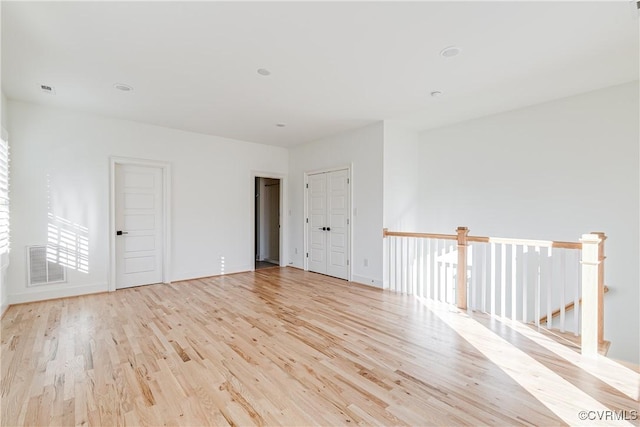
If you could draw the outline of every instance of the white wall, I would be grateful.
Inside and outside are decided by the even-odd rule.
[[[383,226],[391,231],[416,231],[418,226],[420,174],[419,169],[419,137],[417,132],[404,126],[396,121],[389,120],[384,122],[383,179]],[[384,262],[383,269],[384,287],[388,289],[388,263]],[[387,259],[388,249],[385,244],[383,259]]]
[[[383,142],[383,122],[375,124],[290,149],[289,175],[290,213],[289,217],[290,227],[290,264],[303,269],[304,237],[304,172],[352,164],[352,213],[353,217],[352,230],[353,257],[351,261],[353,281],[375,286],[381,287],[383,274],[382,261],[382,230],[383,202],[382,198],[383,182],[382,165]],[[368,259],[368,267],[364,266],[364,259]]]
[[[635,82],[421,133],[420,159],[425,166],[421,168],[420,209],[420,231],[452,234],[458,225],[469,226],[472,235],[481,235],[577,241],[582,234],[594,231],[607,232],[605,282],[612,290],[605,297],[605,338],[612,342],[609,356],[639,363],[639,214],[639,132],[638,83]]]
[[[119,156],[164,161],[172,164],[172,281],[220,274],[224,260],[224,273],[253,270],[253,172],[258,171],[286,175],[289,155],[285,149],[79,113],[18,102],[10,101],[12,158],[12,248],[9,272],[10,303],[106,290],[108,277],[109,219],[109,156]],[[26,288],[25,246],[47,243],[47,215],[50,210],[56,215],[77,223],[89,229],[89,274],[69,270],[67,284]]]
[[[8,307],[9,302],[8,299],[8,293],[7,270],[8,266],[3,264],[0,268],[0,315],[4,314],[5,311]],[[4,93],[0,91],[1,98],[0,109],[1,125],[6,131],[10,130],[8,128],[9,123],[8,120],[8,102],[6,97]]]
[[[420,179],[419,138],[418,133],[405,127],[401,124],[393,121],[384,121],[384,153],[383,157],[384,167],[384,227],[394,231],[415,231],[418,224],[419,204],[418,200]]]

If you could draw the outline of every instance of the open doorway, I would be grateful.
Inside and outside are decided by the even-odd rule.
[[[281,198],[281,180],[275,178],[255,177],[255,233],[254,240],[255,270],[266,268],[277,267],[280,265],[280,216],[281,208],[280,204]]]

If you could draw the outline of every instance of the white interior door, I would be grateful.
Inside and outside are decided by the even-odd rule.
[[[347,169],[336,171],[309,175],[307,199],[308,207],[308,270],[347,280],[349,276],[349,195],[349,173]]]
[[[326,274],[327,270],[327,236],[326,232],[327,216],[327,185],[325,173],[310,175],[308,179],[308,265],[309,271]]]
[[[349,178],[347,169],[338,171],[327,173],[327,228],[327,245],[328,253],[326,274],[343,279],[348,279],[348,224],[349,198],[348,183]]]
[[[115,168],[115,214],[116,236],[116,289],[162,282],[163,258],[163,192],[162,169],[158,167],[123,165],[117,164]]]

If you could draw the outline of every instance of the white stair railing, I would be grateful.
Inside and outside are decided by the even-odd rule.
[[[387,246],[388,276],[385,286],[390,290],[455,305],[460,309],[478,311],[497,317],[525,322],[549,329],[570,330],[576,335],[583,335],[583,353],[592,355],[594,339],[596,353],[598,344],[603,342],[604,248],[605,233],[584,234],[580,242],[568,242],[522,239],[469,236],[467,227],[458,227],[456,235],[383,231]],[[567,309],[576,308],[567,316]],[[579,311],[581,296],[584,301]]]

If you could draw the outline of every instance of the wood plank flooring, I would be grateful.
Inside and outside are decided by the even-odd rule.
[[[638,409],[638,396],[633,394],[633,372],[614,364],[594,374],[572,349],[567,355],[526,332],[490,319],[476,319],[451,308],[290,268],[282,268],[174,283],[125,289],[116,292],[11,306],[1,322],[1,425],[28,425],[296,425],[557,425],[590,423],[577,418],[580,410],[615,410],[625,414],[627,424],[639,424],[631,412]],[[593,369],[603,369],[599,361]]]

